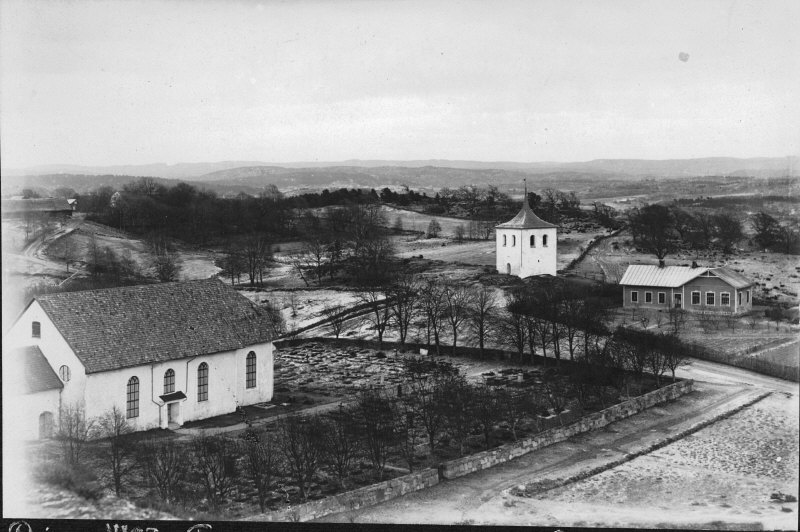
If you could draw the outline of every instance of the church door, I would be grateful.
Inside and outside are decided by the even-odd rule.
[[[47,411],[40,414],[39,419],[39,439],[44,439],[53,437],[54,426],[54,422],[53,413]]]
[[[510,275],[511,273],[511,264],[509,263],[507,263],[507,274]]]

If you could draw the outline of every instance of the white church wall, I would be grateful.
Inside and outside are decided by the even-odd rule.
[[[183,423],[233,412],[238,405],[247,405],[271,400],[273,391],[273,343],[267,342],[242,349],[121,369],[89,375],[86,398],[88,416],[101,416],[115,405],[123,412],[127,412],[127,386],[130,378],[136,376],[139,380],[139,416],[128,420],[138,431],[159,427],[166,420],[167,412],[159,397],[164,394],[164,375],[169,368],[175,372],[175,391],[182,391],[187,397],[179,406]],[[257,386],[253,389],[246,389],[246,356],[251,350],[257,353]],[[198,401],[198,367],[205,362],[208,366],[208,400]]]
[[[67,342],[35,299],[10,329],[4,340],[6,349],[37,345],[57,375],[61,366],[65,365],[69,368],[70,380],[64,383],[62,394],[62,404],[82,404],[87,379],[84,367]],[[32,337],[32,324],[36,320],[40,323],[40,338]]]

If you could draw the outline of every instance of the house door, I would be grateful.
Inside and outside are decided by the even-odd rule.
[[[40,414],[39,419],[39,439],[44,439],[49,438],[53,436],[54,425],[54,421],[53,414],[47,411]]]
[[[177,423],[178,403],[170,403],[167,405],[168,415],[168,423]]]
[[[682,308],[682,294],[674,294],[674,307],[679,309]]]

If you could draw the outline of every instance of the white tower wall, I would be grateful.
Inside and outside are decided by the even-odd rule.
[[[525,229],[501,228],[496,228],[496,245],[497,271],[502,274],[510,274],[523,278],[535,275],[541,275],[545,274],[555,276],[557,272],[557,231],[555,227],[549,228]],[[530,238],[534,236],[534,246],[530,245]],[[545,235],[547,239],[547,245],[543,245]]]

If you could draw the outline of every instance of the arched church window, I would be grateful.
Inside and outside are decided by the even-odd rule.
[[[535,247],[535,235],[531,235],[530,238],[530,247]]]
[[[548,245],[548,235],[543,235],[542,238],[542,245],[543,247],[547,247]]]

